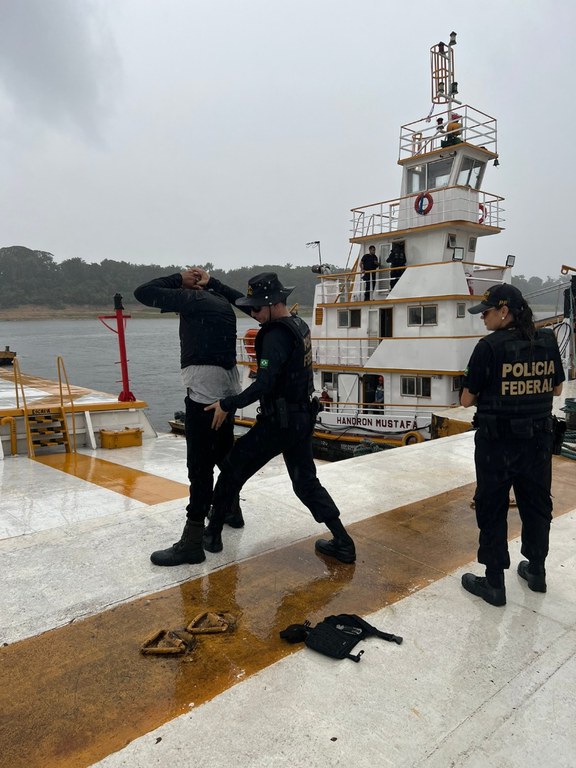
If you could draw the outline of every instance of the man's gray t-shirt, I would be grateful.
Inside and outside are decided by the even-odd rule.
[[[188,391],[188,395],[193,402],[209,404],[227,397],[236,395],[241,392],[240,378],[237,365],[228,370],[219,366],[203,365],[191,365],[182,369],[181,373],[183,382]]]

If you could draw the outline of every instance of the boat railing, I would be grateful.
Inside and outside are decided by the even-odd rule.
[[[489,227],[502,228],[505,221],[503,215],[504,209],[501,204],[505,198],[490,193],[475,190],[468,186],[455,185],[426,191],[433,199],[428,215],[423,215],[416,210],[416,203],[421,191],[395,199],[378,202],[352,209],[352,241],[369,236],[394,232],[405,229],[453,221],[465,221]]]
[[[354,302],[364,302],[365,284],[358,263],[353,271],[341,273],[326,274],[319,276],[320,283],[316,295],[316,305]],[[503,281],[507,268],[503,266],[467,262],[461,262],[468,285],[469,293],[476,295],[482,295],[489,286]],[[393,267],[379,269],[374,271],[376,277],[375,288],[372,298],[382,300],[387,298],[392,288]],[[453,261],[407,265],[401,269],[405,271],[446,265],[447,269],[454,267]]]
[[[401,127],[400,137],[399,160],[421,155],[459,143],[467,143],[497,154],[497,123],[496,119],[468,105],[458,106],[458,132],[452,135],[447,130],[447,126],[451,121],[452,110],[447,110],[437,114],[433,118],[429,117],[414,121]]]
[[[329,304],[359,301],[363,301],[365,287],[360,270],[356,269],[350,272],[322,275],[318,293],[316,297],[317,302],[321,304]],[[382,268],[374,271],[376,279],[375,284],[375,292],[379,298],[385,298],[391,290],[391,278],[392,268]]]
[[[312,337],[313,362],[322,365],[334,365],[355,367],[364,366],[371,357],[382,339],[376,336],[358,337],[353,338],[339,337],[334,338]]]

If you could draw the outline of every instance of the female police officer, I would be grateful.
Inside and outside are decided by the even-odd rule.
[[[546,592],[545,561],[548,551],[550,522],[552,518],[551,485],[551,463],[553,439],[552,397],[561,393],[564,374],[555,335],[550,329],[535,329],[532,312],[519,290],[507,283],[489,288],[480,304],[467,310],[474,315],[480,313],[490,334],[481,339],[474,350],[464,377],[461,404],[466,407],[478,405],[473,425],[478,428],[475,437],[475,457],[477,488],[474,498],[479,535],[478,561],[487,567],[484,578],[467,573],[462,576],[462,587],[493,605],[500,606],[506,603],[504,572],[510,565],[507,538],[507,519],[509,492],[513,486],[522,523],[521,552],[527,559],[520,562],[518,572],[533,591]]]

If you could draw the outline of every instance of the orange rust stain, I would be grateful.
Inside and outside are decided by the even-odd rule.
[[[472,484],[396,509],[350,526],[360,556],[354,566],[331,562],[315,555],[311,539],[255,557],[175,587],[0,649],[0,741],[3,745],[2,763],[13,768],[79,768],[91,764],[126,745],[130,741],[209,699],[300,648],[280,641],[278,632],[289,624],[309,619],[313,624],[328,614],[344,612],[366,615],[407,596],[475,558],[478,534],[470,502],[475,488]],[[184,627],[196,615],[206,609],[231,612],[239,619],[233,634],[202,636],[190,656],[166,657],[141,656],[138,649],[145,638],[155,629]],[[573,463],[555,463],[555,476],[562,479],[554,489],[555,516],[571,510],[576,492]],[[519,532],[518,515],[510,514],[509,535],[514,538]],[[381,626],[386,631],[402,635],[402,626]]]
[[[82,479],[88,482],[142,502],[151,505],[187,497],[189,490],[187,485],[108,461],[81,454],[53,453],[35,457],[35,461]]]

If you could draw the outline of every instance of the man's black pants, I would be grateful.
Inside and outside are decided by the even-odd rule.
[[[185,400],[186,411],[185,422],[187,453],[187,465],[190,488],[190,496],[187,508],[187,519],[197,522],[204,522],[212,502],[215,466],[222,467],[224,459],[232,448],[234,442],[233,427],[233,413],[229,414],[226,420],[218,430],[212,430],[213,411],[204,411],[206,404],[194,402],[187,396]],[[232,506],[225,508],[226,513]],[[235,501],[233,496],[231,503]]]

